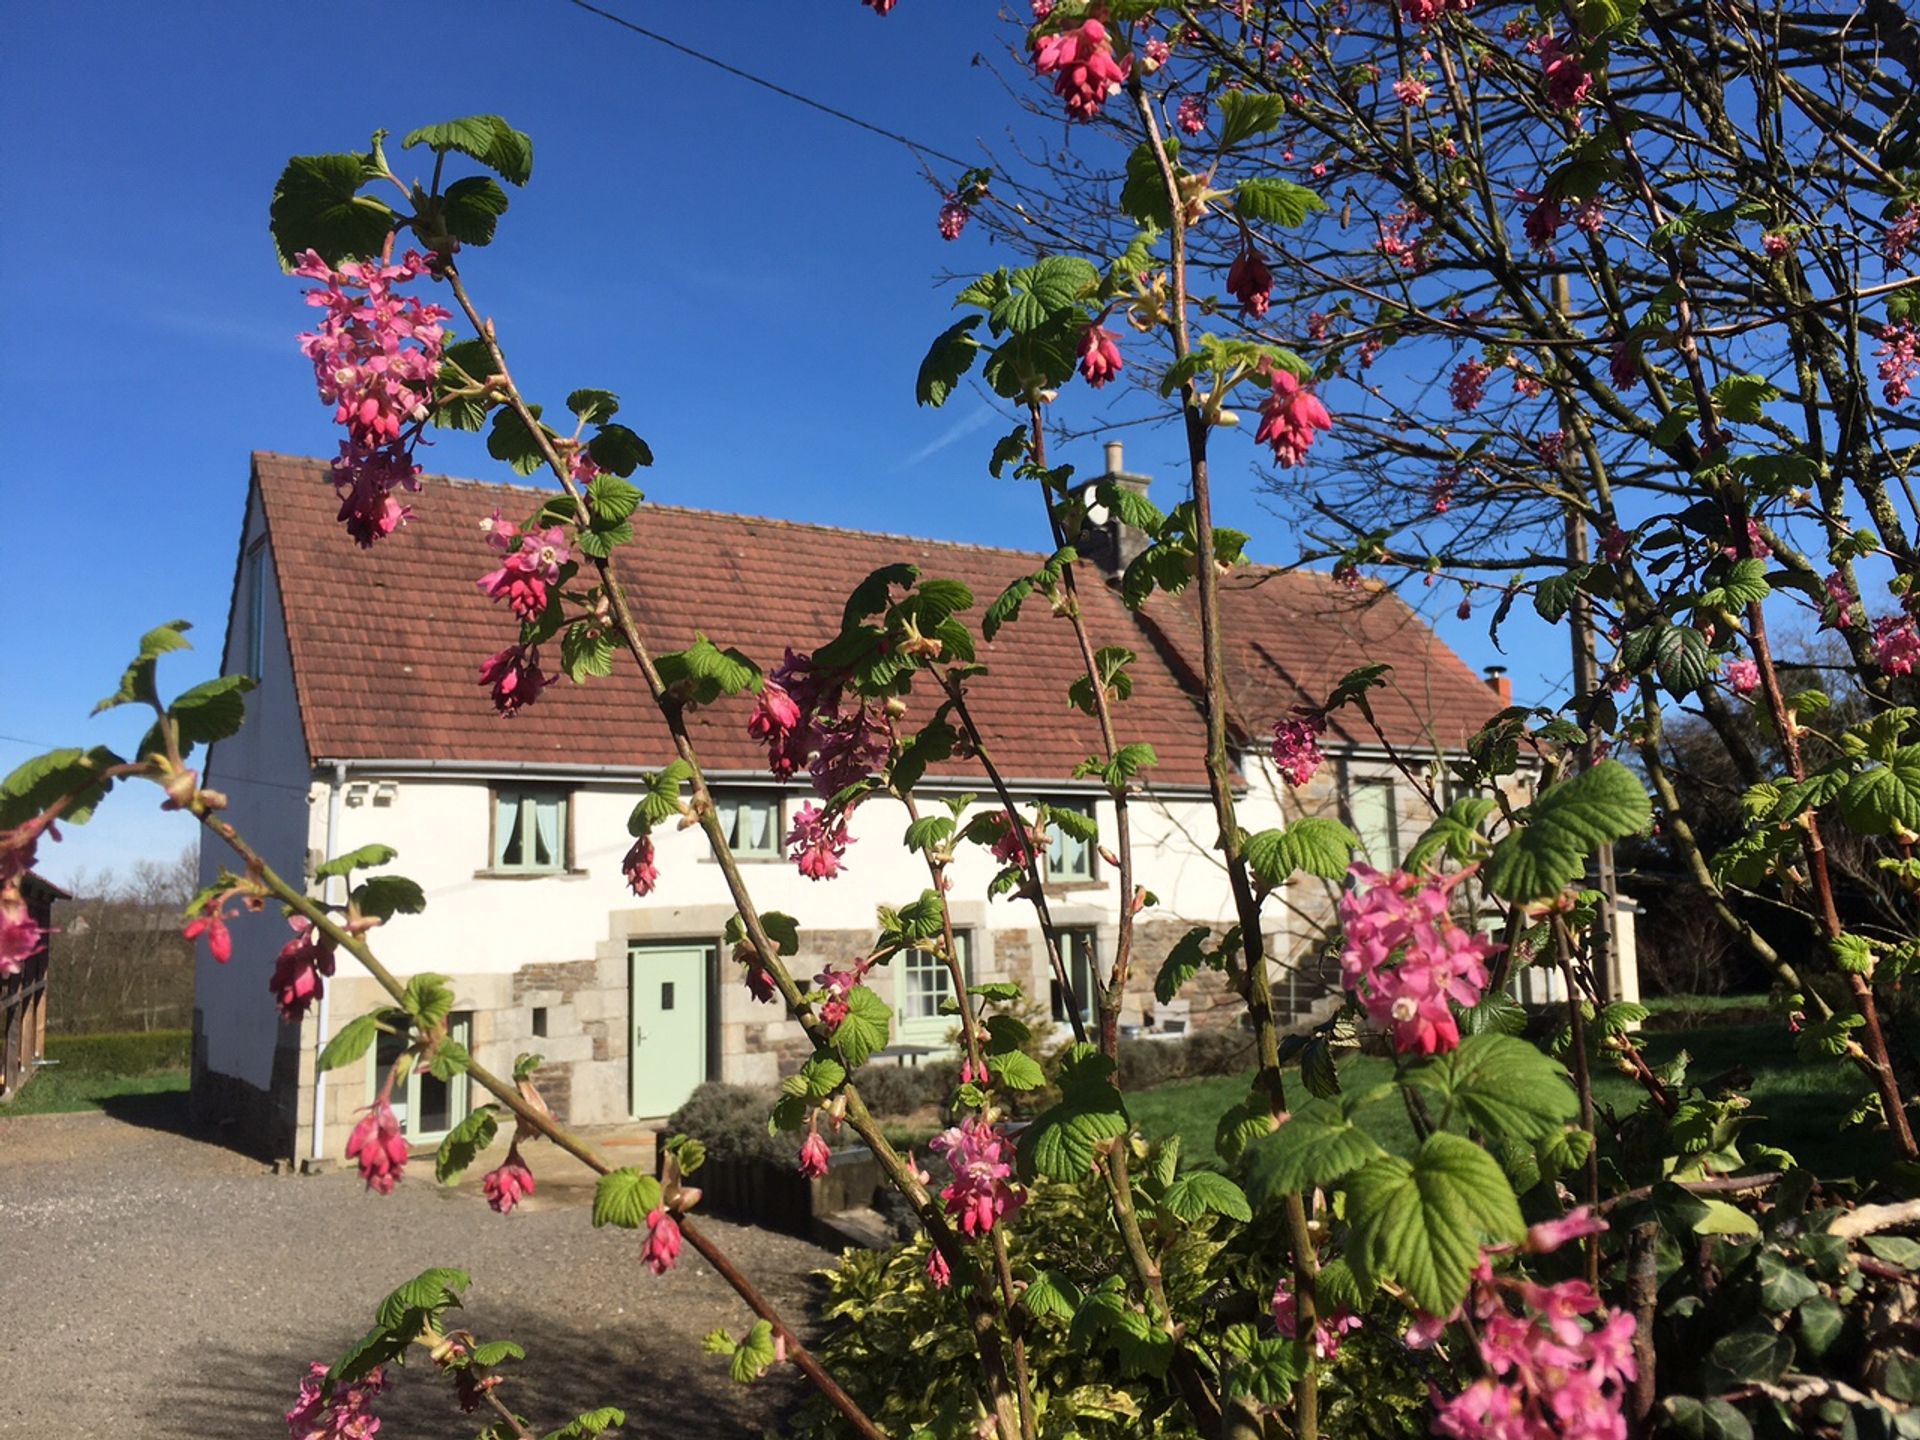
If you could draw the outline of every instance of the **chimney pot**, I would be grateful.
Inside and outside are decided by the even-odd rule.
[[[1123,442],[1116,440],[1105,441],[1106,475],[1113,476],[1124,473],[1123,452]]]
[[[1507,667],[1499,665],[1490,665],[1484,668],[1485,683],[1499,698],[1503,706],[1510,706],[1512,702],[1512,685],[1507,673]]]

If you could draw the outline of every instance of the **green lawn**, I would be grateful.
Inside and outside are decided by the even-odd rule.
[[[1761,1026],[1727,1026],[1643,1035],[1640,1044],[1656,1066],[1685,1048],[1693,1057],[1691,1076],[1704,1081],[1740,1066],[1752,1072],[1752,1114],[1759,1119],[1747,1133],[1792,1152],[1801,1162],[1824,1175],[1844,1176],[1884,1158],[1880,1143],[1872,1135],[1843,1132],[1844,1120],[1867,1090],[1859,1072],[1839,1061],[1801,1065],[1783,1024]],[[1129,1094],[1128,1107],[1137,1124],[1149,1135],[1178,1133],[1189,1162],[1214,1158],[1213,1133],[1218,1114],[1247,1094],[1246,1078],[1219,1077],[1177,1082],[1157,1089]],[[1596,1103],[1623,1113],[1637,1106],[1644,1093],[1631,1079],[1611,1072],[1596,1074]],[[1379,1057],[1353,1056],[1341,1065],[1342,1087],[1353,1091],[1391,1077],[1392,1062]],[[1411,1128],[1404,1115],[1383,1106],[1369,1112],[1368,1123],[1385,1143],[1411,1142]],[[1297,1076],[1289,1075],[1290,1097],[1301,1086]]]
[[[106,1109],[111,1101],[125,1097],[186,1093],[189,1088],[189,1073],[185,1068],[144,1075],[128,1076],[80,1072],[62,1073],[60,1068],[50,1067],[39,1071],[12,1100],[0,1103],[0,1119],[13,1115],[75,1112]]]

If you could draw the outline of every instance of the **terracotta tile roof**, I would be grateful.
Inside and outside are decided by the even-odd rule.
[[[542,491],[430,477],[413,521],[368,552],[356,548],[338,527],[324,461],[262,453],[253,457],[285,611],[300,711],[310,758],[454,762],[475,765],[658,765],[671,756],[666,730],[631,665],[581,688],[559,682],[523,715],[500,720],[476,677],[480,661],[513,638],[513,621],[473,583],[491,565],[478,522],[497,507],[516,519],[532,511]],[[873,569],[903,560],[969,585],[978,600],[970,621],[1013,580],[1036,569],[1043,555],[664,506],[647,506],[636,517],[639,540],[616,560],[655,652],[686,647],[698,630],[772,668],[787,645],[807,649],[836,634],[845,590]],[[1225,592],[1236,698],[1251,736],[1306,695],[1317,697],[1362,654],[1395,662],[1397,685],[1378,707],[1395,744],[1421,745],[1429,729],[1450,745],[1495,707],[1493,695],[1396,599],[1361,607],[1322,576],[1262,574],[1232,581]],[[1095,724],[1065,703],[1064,687],[1081,668],[1071,628],[1037,605],[980,651],[988,670],[972,687],[973,710],[1004,774],[1015,780],[1062,780],[1099,744]],[[1185,658],[1200,654],[1192,598],[1155,601],[1146,626],[1106,586],[1082,584],[1094,642],[1137,650],[1133,697],[1121,710],[1121,740],[1150,739],[1161,757],[1151,781],[1162,786],[1204,784],[1203,738]],[[735,700],[691,713],[690,726],[704,764],[717,771],[761,772],[765,751],[746,734],[747,703]],[[970,763],[935,772],[978,776]]]

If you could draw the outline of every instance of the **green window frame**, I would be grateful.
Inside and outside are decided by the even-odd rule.
[[[1097,842],[1079,839],[1057,824],[1049,824],[1048,843],[1045,854],[1047,881],[1084,881],[1096,878],[1095,863]],[[1048,808],[1053,811],[1067,811],[1085,816],[1090,820],[1096,820],[1095,806],[1089,801],[1048,801]]]
[[[391,1104],[403,1134],[411,1141],[436,1141],[467,1117],[470,1106],[470,1081],[464,1071],[444,1081],[414,1068],[395,1084]],[[378,1035],[368,1059],[368,1094],[375,1094],[407,1045],[407,1036],[383,1033]],[[471,1048],[471,1012],[459,1011],[448,1016],[448,1038]]]
[[[1379,869],[1388,870],[1396,868],[1401,860],[1396,786],[1389,777],[1349,777],[1345,796],[1349,825],[1361,842],[1361,850],[1370,864]]]
[[[1099,974],[1097,933],[1091,928],[1070,928],[1059,932],[1063,960],[1083,1022],[1093,1020],[1098,1012],[1094,987]],[[1056,977],[1049,982],[1052,1019],[1058,1024],[1071,1024],[1071,1015],[1065,996]]]
[[[897,1015],[900,1038],[909,1044],[943,1043],[947,1031],[957,1024],[956,1016],[941,1011],[942,1003],[953,997],[952,975],[945,961],[929,951],[916,949],[905,952],[900,961]],[[971,985],[974,973],[973,933],[968,929],[955,929],[954,939],[963,975]]]
[[[765,793],[720,791],[715,798],[716,812],[734,855],[746,858],[783,858],[784,852],[783,806],[779,796]]]
[[[569,796],[558,790],[514,787],[495,791],[492,869],[509,873],[558,873],[567,870],[569,850]]]

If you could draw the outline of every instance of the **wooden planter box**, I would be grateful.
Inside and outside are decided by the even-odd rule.
[[[863,1145],[832,1151],[827,1174],[817,1179],[804,1176],[792,1165],[763,1160],[731,1160],[710,1156],[689,1181],[702,1190],[701,1211],[824,1243],[828,1238],[816,1221],[847,1211],[870,1207],[885,1183],[880,1165]],[[656,1154],[664,1158],[669,1132],[656,1133]]]

